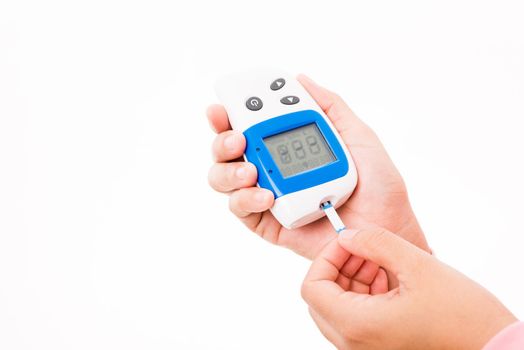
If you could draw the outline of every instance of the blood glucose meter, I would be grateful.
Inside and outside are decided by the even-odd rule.
[[[297,228],[323,217],[327,208],[333,210],[347,201],[357,184],[357,174],[353,160],[343,141],[327,116],[303,87],[293,76],[279,71],[265,70],[229,75],[219,80],[215,87],[218,97],[225,106],[232,128],[242,132],[246,139],[245,159],[256,166],[258,173],[258,186],[273,191],[275,201],[271,211],[275,218],[286,228]]]

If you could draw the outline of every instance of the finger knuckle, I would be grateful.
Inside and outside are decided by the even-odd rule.
[[[262,216],[261,219],[257,226],[255,230],[255,233],[265,240],[271,243],[271,244],[280,245],[284,245],[279,240],[281,236],[280,235],[279,231],[274,228],[273,226],[269,225],[268,224],[267,220],[262,220]]]

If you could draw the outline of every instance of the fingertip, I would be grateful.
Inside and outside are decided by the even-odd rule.
[[[243,134],[237,131],[231,131],[228,136],[227,134],[223,141],[223,146],[231,153],[237,154],[237,153],[241,151],[243,153],[245,146],[245,138]]]
[[[226,162],[234,160],[242,156],[244,152],[246,145],[246,141],[244,135],[240,132],[233,130],[229,130],[218,134],[213,142],[212,147],[212,151],[213,159],[217,162]]]
[[[335,95],[315,82],[309,77],[304,74],[298,74],[297,79],[305,89],[326,113],[335,100]]]
[[[257,166],[256,168],[255,164],[249,162],[245,162],[244,166],[246,167],[247,177],[246,177],[249,182],[254,185],[257,181],[258,175]]]
[[[255,202],[262,208],[264,208],[268,209],[273,205],[274,197],[273,193],[269,190],[265,189],[260,189],[255,193],[254,198]]]
[[[214,114],[215,116],[214,110],[216,109],[216,105],[214,104],[210,105],[209,105],[206,110],[206,116],[210,126],[213,131],[217,132],[217,131],[214,126],[213,119],[214,121]]]
[[[217,104],[213,104],[207,107],[206,113],[209,124],[211,128],[215,133],[219,133],[227,130],[231,128],[229,122],[228,116],[224,106]]]
[[[212,104],[208,106],[206,112],[207,116],[210,117],[221,114],[224,108],[222,105],[218,104]]]
[[[303,85],[317,85],[310,77],[305,74],[301,73],[297,75],[297,80]]]
[[[249,174],[257,176],[257,169],[255,165],[253,163],[246,161],[243,165],[245,166]]]
[[[273,194],[267,190],[254,187],[249,188],[243,188],[235,191],[231,194],[229,203],[230,209],[236,216],[243,218],[253,213],[258,213],[263,212],[271,208],[273,201]]]
[[[256,184],[257,180],[257,170],[253,163],[246,162],[241,162],[236,170],[236,174],[237,178],[241,181],[242,185],[242,187],[253,186]]]

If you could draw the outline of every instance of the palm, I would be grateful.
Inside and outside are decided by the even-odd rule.
[[[301,82],[316,100],[330,118],[344,140],[354,159],[359,176],[359,181],[354,193],[348,201],[338,209],[339,214],[344,222],[348,227],[361,228],[383,227],[393,232],[397,232],[408,240],[424,249],[428,249],[425,239],[413,213],[411,209],[403,180],[378,139],[372,130],[359,120],[340,98],[328,91],[310,83],[307,79],[300,77]],[[270,212],[266,211],[262,213],[256,213],[244,218],[244,222],[253,230],[269,241],[288,248],[310,259],[314,258],[320,249],[336,235],[327,219],[325,218],[299,228],[290,230],[280,225]]]
[[[329,117],[350,151],[355,162],[359,177],[357,186],[352,196],[338,211],[346,226],[350,228],[371,228],[380,226],[398,234],[422,248],[428,250],[427,244],[410,206],[403,181],[374,132],[355,116],[349,108],[339,97],[304,77],[298,77],[300,81]],[[214,152],[217,162],[210,172],[210,184],[218,191],[231,194],[230,201],[231,210],[252,230],[270,242],[286,247],[310,259],[314,258],[323,246],[336,236],[330,224],[325,218],[299,228],[291,230],[282,227],[268,209],[273,204],[268,196],[258,207],[252,196],[264,190],[253,187],[256,180],[256,171],[251,164],[251,176],[242,180],[232,180],[232,172],[240,167],[248,167],[246,163],[238,162],[238,157],[244,152],[245,142],[243,136],[240,141],[244,142],[243,148],[239,144],[232,150],[224,149],[224,140],[233,133],[230,128],[226,111],[220,106],[213,106],[208,114],[212,126],[219,134],[214,144]]]
[[[384,227],[393,232],[405,232],[406,238],[420,244],[417,238],[421,233],[411,210],[403,182],[393,165],[381,147],[353,146],[350,149],[356,164],[359,175],[359,183],[350,199],[337,210],[347,227],[361,228]],[[325,218],[296,229],[288,229],[280,225],[270,212],[260,213],[259,223],[252,229],[270,242],[286,247],[310,259],[314,258],[319,250],[328,242],[336,236],[329,221]],[[367,184],[376,184],[371,187]]]

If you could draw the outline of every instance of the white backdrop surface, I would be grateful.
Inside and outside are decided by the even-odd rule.
[[[213,79],[227,72],[261,66],[272,66],[307,74],[344,97],[355,112],[378,133],[407,182],[415,211],[438,257],[493,291],[520,318],[524,318],[524,230],[522,223],[524,188],[524,102],[524,7],[520,1],[130,1],[0,1],[0,349],[332,349],[316,329],[298,292],[309,263],[305,259],[266,243],[242,227],[228,212],[226,198],[207,188],[211,134],[204,114],[207,104],[217,102],[212,89]]]

